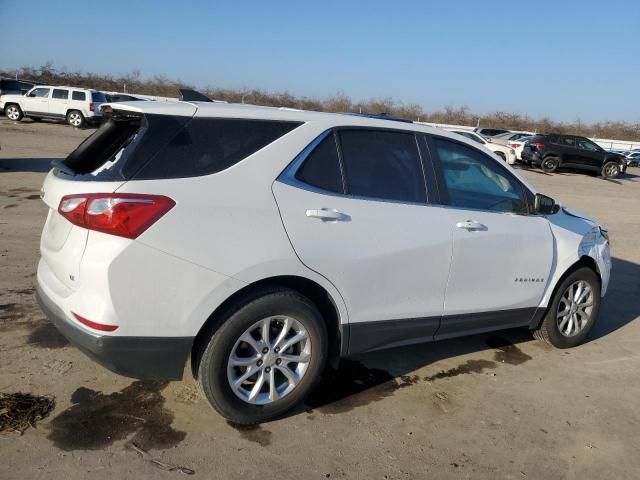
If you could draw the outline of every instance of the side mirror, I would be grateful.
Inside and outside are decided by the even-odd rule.
[[[557,213],[559,209],[559,205],[556,204],[554,199],[550,197],[538,193],[535,195],[534,208],[534,213],[541,215],[549,215]]]

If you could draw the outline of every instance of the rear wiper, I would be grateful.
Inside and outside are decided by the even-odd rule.
[[[62,172],[68,175],[75,176],[78,174],[77,172],[72,169],[66,164],[65,164],[63,160],[58,159],[51,161],[51,166],[58,169]]]

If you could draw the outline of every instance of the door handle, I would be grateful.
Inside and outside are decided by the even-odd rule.
[[[324,221],[350,221],[351,217],[344,213],[338,211],[334,209],[324,208],[319,209],[310,209],[306,210],[306,216],[310,218],[316,218],[320,219]]]
[[[470,220],[465,220],[467,221],[463,221],[456,223],[456,227],[461,229],[465,229],[469,231],[486,231],[487,227],[479,222]]]

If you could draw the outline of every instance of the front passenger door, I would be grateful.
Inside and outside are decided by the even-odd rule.
[[[25,113],[31,113],[48,115],[48,107],[50,91],[50,88],[38,87],[31,90],[24,99],[24,109]]]
[[[551,230],[545,217],[529,214],[532,193],[504,166],[475,148],[440,137],[433,137],[430,144],[447,206],[453,242],[450,276],[445,295],[444,315],[436,337],[440,338],[529,324],[541,299],[550,274],[554,251]]]

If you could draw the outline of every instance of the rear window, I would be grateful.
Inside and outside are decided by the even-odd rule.
[[[300,125],[296,122],[268,121],[239,119],[195,118],[180,131],[167,146],[135,175],[135,179],[153,179],[201,176],[215,173],[227,169],[271,143]]]
[[[52,93],[52,98],[55,99],[68,99],[69,95],[69,91],[64,89],[54,89]]]
[[[74,91],[72,93],[72,100],[80,101],[84,101],[86,100],[86,96],[84,92]]]
[[[105,95],[101,92],[92,92],[92,101],[95,103],[106,103],[107,99]]]
[[[300,124],[287,122],[223,119],[193,119],[189,117],[162,115],[145,115],[115,111],[102,126],[62,162],[54,163],[58,176],[72,176],[74,180],[103,181],[174,178],[206,175],[226,169],[272,142]]]

